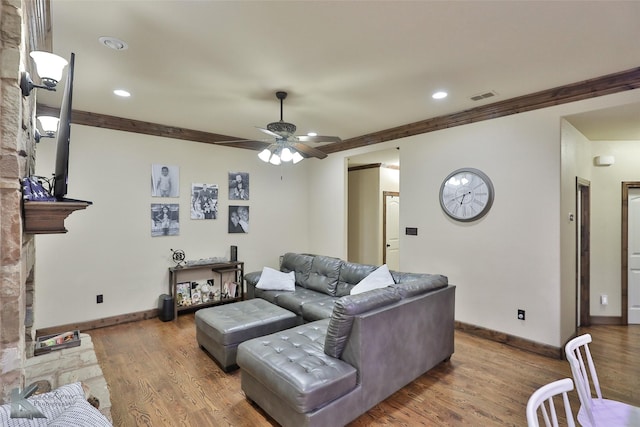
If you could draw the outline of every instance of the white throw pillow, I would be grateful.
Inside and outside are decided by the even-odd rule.
[[[351,289],[350,294],[353,295],[365,292],[371,290],[389,286],[395,283],[387,265],[385,263],[371,273]]]
[[[277,270],[268,267],[264,267],[260,278],[256,286],[256,288],[264,290],[272,290],[295,291],[295,273],[292,271],[288,273],[281,272]]]

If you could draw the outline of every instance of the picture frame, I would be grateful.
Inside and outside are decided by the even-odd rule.
[[[176,304],[179,306],[191,306],[191,282],[182,282],[176,284]]]
[[[191,200],[191,204],[190,208],[191,214],[191,219],[201,220],[202,219],[217,219],[218,213],[218,185],[202,183],[192,183]]]
[[[170,197],[175,198],[179,197],[179,190],[180,186],[179,179],[179,166],[164,164],[152,164],[151,181],[151,197]]]
[[[228,233],[249,233],[249,206],[239,205],[241,206],[231,205],[229,208],[229,216]]]
[[[229,186],[229,200],[249,200],[249,173],[245,172],[228,172]]]

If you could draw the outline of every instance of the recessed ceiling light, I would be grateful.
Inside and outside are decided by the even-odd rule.
[[[128,91],[121,89],[117,89],[113,91],[114,94],[121,97],[130,97],[131,95]]]
[[[444,91],[439,91],[434,93],[433,92],[432,98],[435,99],[442,99],[447,97],[448,95],[448,93]]]
[[[315,132],[311,132],[307,133],[307,136],[317,136],[317,133]]]
[[[108,47],[115,50],[124,50],[128,49],[128,44],[125,42],[121,40],[114,37],[107,36],[103,36],[98,39],[100,43],[107,47]]]

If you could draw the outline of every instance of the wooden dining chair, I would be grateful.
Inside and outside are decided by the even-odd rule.
[[[575,423],[571,409],[567,393],[575,388],[573,382],[570,378],[565,378],[545,385],[537,389],[529,398],[526,409],[526,414],[528,427],[539,427],[539,412],[541,413],[546,427],[558,427],[558,416],[556,412],[554,401],[554,397],[561,395],[566,417],[566,425],[569,427],[575,427]]]
[[[640,426],[640,408],[618,401],[603,398],[595,366],[588,345],[592,341],[591,334],[584,334],[569,341],[565,346],[566,357],[569,362],[575,384],[581,404],[577,417],[578,422],[584,427],[605,427]]]

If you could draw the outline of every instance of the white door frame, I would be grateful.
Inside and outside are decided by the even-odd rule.
[[[386,219],[387,213],[387,196],[393,196],[400,197],[400,192],[383,191],[383,209],[382,228],[383,226],[382,233],[382,252],[383,264],[386,264],[387,240],[387,217]]]
[[[621,259],[622,264],[621,269],[621,325],[628,325],[628,206],[629,190],[633,188],[640,188],[640,182],[634,181],[630,182],[622,182],[622,212]]]
[[[590,326],[591,322],[590,309],[590,201],[590,181],[577,177],[576,180],[576,211],[578,215],[576,223],[577,246],[576,257],[576,294],[577,326]]]

